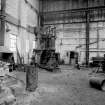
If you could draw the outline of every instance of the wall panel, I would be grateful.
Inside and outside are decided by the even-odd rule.
[[[28,18],[27,14],[28,16],[28,9],[27,5],[24,0],[21,0],[20,3],[20,10],[19,14],[20,20],[20,24],[25,27],[27,27],[27,22]]]
[[[24,1],[26,0],[6,0],[6,13],[10,15],[9,16],[14,18],[15,20],[19,20],[17,24],[19,24],[19,26],[18,28],[14,22],[15,21],[11,19],[11,20],[13,24],[11,24],[7,22],[6,25],[6,29],[10,29],[8,33],[7,31],[5,34],[5,47],[6,45],[9,49],[10,48],[9,44],[10,40],[8,36],[10,35],[8,34],[13,34],[17,36],[17,47],[20,54],[20,56],[24,58],[24,63],[29,63],[30,59],[32,55],[33,45],[33,41],[35,41],[35,35],[33,33],[29,32],[28,27],[28,26],[32,27],[36,27],[38,24],[38,16],[37,12],[39,9],[39,0],[28,0],[29,3],[33,6],[35,10],[33,10],[33,8],[29,7],[31,6]],[[15,57],[17,57],[17,51],[14,52]]]
[[[18,19],[18,13],[19,11],[18,10],[19,0],[6,0],[6,13],[8,13],[9,14],[17,19]]]
[[[30,7],[28,7],[28,11],[27,24],[34,27],[37,26],[38,22],[38,17],[36,13],[32,10],[31,11]]]

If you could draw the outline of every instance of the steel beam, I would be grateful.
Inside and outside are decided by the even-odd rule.
[[[52,22],[48,22],[50,23],[44,22],[44,25],[53,25],[66,24],[75,24],[86,23],[86,21],[76,22],[69,22],[71,21],[66,22],[62,21],[63,22],[54,22],[56,23]],[[92,21],[90,19],[90,23],[103,22],[105,22],[105,20],[103,20],[99,19],[101,20],[98,20],[94,21],[96,20]]]
[[[87,68],[89,64],[89,25],[90,23],[89,14],[87,10],[86,15],[86,64]]]
[[[4,17],[6,5],[6,0],[1,0],[1,11],[0,15],[1,13],[0,24],[0,46],[4,46],[4,41],[5,27],[5,20],[4,22],[5,15]]]
[[[51,20],[54,24],[54,21],[58,21],[57,23],[58,25],[60,23],[61,24],[59,21],[60,21],[65,24],[70,23],[79,23],[77,22],[82,23],[86,23],[85,19],[86,21],[86,19],[85,15],[88,9],[88,13],[90,14],[90,22],[94,22],[103,21],[101,22],[105,21],[104,19],[101,19],[101,16],[103,15],[104,16],[105,16],[104,13],[101,15],[101,14],[100,15],[98,11],[97,14],[92,15],[91,12],[93,11],[94,13],[94,9],[96,11],[100,10],[100,11],[100,13],[102,9],[104,11],[105,10],[105,6],[99,6],[101,7],[97,6],[99,7],[86,8],[82,9],[84,8],[80,9],[74,9],[68,10],[56,11],[46,12],[42,13],[42,14],[45,19],[44,20],[44,24],[47,22],[51,22]],[[100,19],[96,21],[94,21],[94,17],[95,19],[98,15],[98,19],[99,17]],[[60,15],[61,13],[62,15],[63,16]],[[65,15],[66,14],[68,15]],[[64,23],[63,21],[64,20]]]
[[[97,29],[97,50],[99,50],[99,39],[100,39],[99,36],[99,29]],[[99,51],[97,52],[97,56],[99,56]]]
[[[89,65],[89,43],[90,43],[89,39],[89,35],[90,23],[90,17],[89,10],[90,9],[87,9],[86,13],[86,51],[85,55],[86,61],[86,67],[90,66]],[[87,7],[88,8],[88,4],[88,0],[87,1]]]
[[[100,10],[105,9],[105,6],[99,6],[95,7],[90,7],[86,8],[74,9],[63,10],[57,11],[53,11],[41,12],[39,13],[43,15],[44,14],[49,14],[47,15],[56,14],[54,15],[58,14],[71,13],[83,12],[95,10],[99,10],[102,9]]]

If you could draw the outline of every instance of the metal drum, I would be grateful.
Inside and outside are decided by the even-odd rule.
[[[38,68],[34,65],[29,65],[28,67],[27,65],[26,78],[26,90],[31,91],[35,91],[37,87],[38,83]]]
[[[97,75],[92,75],[90,78],[89,82],[92,87],[99,89],[103,91],[105,91],[105,74],[95,74]]]

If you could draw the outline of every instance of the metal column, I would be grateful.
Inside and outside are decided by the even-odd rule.
[[[87,11],[86,14],[86,65],[88,68],[89,62],[89,11]]]
[[[99,38],[100,40],[99,35],[99,30],[100,30],[98,26],[98,22],[97,24],[97,56],[99,56]]]
[[[0,46],[4,46],[4,41],[5,27],[5,10],[6,4],[6,0],[1,0],[1,7],[0,20]]]
[[[99,29],[97,29],[97,56],[99,56]]]
[[[89,11],[87,8],[86,14],[86,67],[90,66],[89,65],[89,26],[90,20],[89,15]],[[87,1],[87,7],[88,9],[88,0]]]

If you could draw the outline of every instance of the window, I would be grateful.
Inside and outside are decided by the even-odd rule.
[[[29,40],[26,40],[26,51],[28,54],[29,50]]]
[[[16,51],[16,36],[12,34],[10,34],[10,50],[12,51]]]
[[[36,43],[37,42],[33,41],[33,49],[37,48],[36,47]]]

